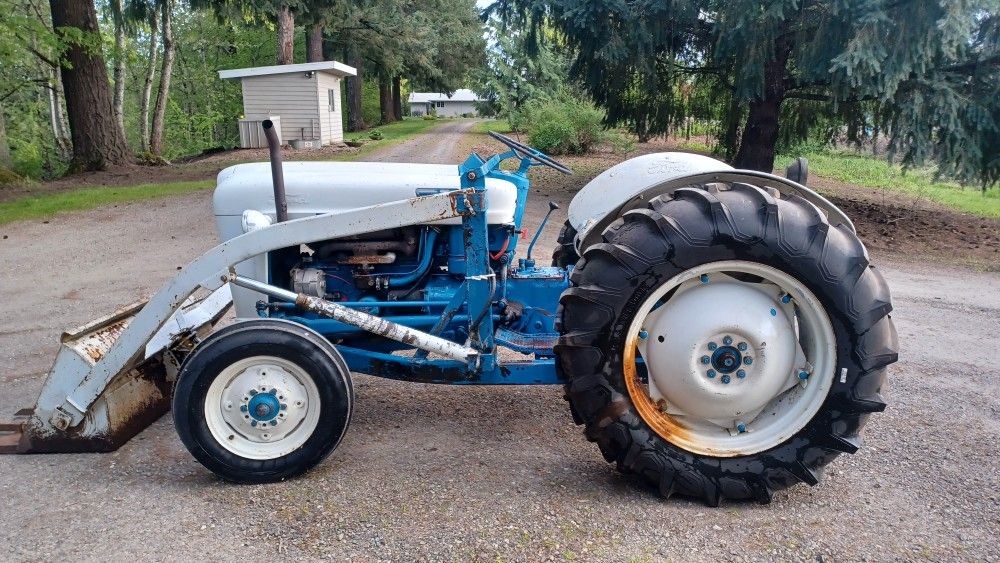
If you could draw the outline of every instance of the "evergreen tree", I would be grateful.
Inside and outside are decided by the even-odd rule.
[[[576,51],[571,73],[580,79],[596,102],[607,109],[609,124],[629,124],[641,137],[665,132],[684,110],[682,84],[694,82],[716,89],[725,109],[719,140],[735,154],[734,163],[740,167],[771,171],[782,128],[782,114],[799,106],[844,119],[855,134],[877,129],[888,135],[891,154],[900,155],[905,165],[935,160],[941,172],[969,181],[995,183],[1000,177],[1000,160],[997,156],[1000,127],[1000,6],[999,0],[713,0],[637,1],[597,0],[583,4],[570,0],[500,0],[491,7],[512,22],[526,21],[530,31],[549,24],[557,28]]]

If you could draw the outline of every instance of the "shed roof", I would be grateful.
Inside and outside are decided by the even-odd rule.
[[[449,96],[447,93],[429,93],[413,92],[409,94],[408,103],[421,103],[441,101],[453,101],[472,102],[481,100],[471,89],[458,89]]]
[[[348,76],[356,76],[358,72],[355,68],[336,61],[322,61],[309,63],[257,67],[223,70],[218,71],[220,79],[232,79],[257,76],[314,72],[323,72],[341,77]]]

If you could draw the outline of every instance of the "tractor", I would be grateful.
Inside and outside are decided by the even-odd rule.
[[[898,358],[889,291],[846,214],[806,185],[803,163],[784,177],[734,168],[706,156],[672,152],[642,155],[613,166],[582,187],[572,200],[551,263],[539,263],[531,252],[556,205],[552,204],[522,257],[517,252],[530,190],[529,171],[537,165],[572,173],[553,158],[508,136],[491,133],[507,150],[485,159],[474,152],[460,165],[347,162],[283,162],[274,128],[265,121],[272,161],[237,165],[220,172],[213,200],[220,244],[186,266],[149,299],[67,333],[36,407],[20,411],[14,422],[0,426],[0,449],[16,453],[114,450],[169,409],[182,443],[204,467],[233,483],[269,483],[302,475],[336,450],[349,425],[355,400],[351,373],[446,385],[563,385],[570,417],[610,463],[652,485],[663,497],[682,494],[715,506],[724,500],[770,501],[774,492],[798,483],[817,484],[825,466],[841,453],[855,453],[868,415],[886,408],[880,393],[888,366]],[[232,305],[236,321],[219,323]]]

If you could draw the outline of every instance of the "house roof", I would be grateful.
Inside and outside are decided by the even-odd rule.
[[[346,76],[356,76],[358,72],[355,68],[336,61],[322,61],[309,63],[257,67],[223,70],[218,71],[220,79],[232,79],[257,76],[314,72],[323,72],[341,77]]]
[[[458,89],[449,96],[447,93],[428,93],[414,92],[409,94],[408,103],[423,103],[441,101],[457,101],[470,102],[479,101],[480,99],[472,90],[466,89]]]

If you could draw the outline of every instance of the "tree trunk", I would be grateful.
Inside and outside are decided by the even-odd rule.
[[[392,84],[392,101],[393,115],[395,120],[402,120],[403,118],[401,96],[401,76],[394,76]]]
[[[62,88],[59,69],[57,68],[49,70],[49,78],[50,82],[47,87],[50,122],[57,150],[61,159],[65,159],[72,156],[72,148],[67,131],[68,127],[66,124],[65,116],[63,111],[62,100],[59,94]]]
[[[164,124],[175,52],[172,33],[172,0],[163,0],[161,8],[163,55],[160,81],[152,123],[149,145],[149,151],[155,155],[160,155],[163,147]]]
[[[290,7],[286,4],[282,4],[277,13],[277,65],[293,64],[294,60],[294,16]]]
[[[389,78],[380,78],[379,89],[380,111],[382,124],[386,124],[394,121],[393,108],[392,83]]]
[[[74,152],[71,169],[75,171],[104,169],[110,166],[128,164],[132,159],[129,149],[115,122],[105,62],[100,51],[78,43],[71,43],[65,51],[65,58],[69,65],[63,68],[63,84]],[[53,27],[57,30],[64,27],[78,29],[87,35],[99,36],[99,27],[93,0],[50,0]]]
[[[351,46],[347,55],[347,64],[353,67],[357,70],[357,76],[347,78],[348,131],[355,132],[363,130],[365,126],[362,110],[362,64],[363,60],[356,46]]]
[[[158,54],[158,31],[159,27],[158,18],[159,8],[155,7],[152,12],[150,19],[150,27],[149,44],[147,56],[148,60],[140,105],[141,146],[144,152],[149,150],[150,127],[149,122],[149,112],[152,88],[155,77]]]
[[[323,39],[325,22],[321,21],[311,25],[308,29],[306,40],[307,38],[306,62],[319,62],[324,60],[323,49]]]
[[[114,0],[119,17],[115,19],[115,45],[113,79],[114,86],[113,99],[113,107],[115,119],[123,138],[128,138],[125,131],[123,110],[124,102],[125,81],[126,67],[124,10],[122,0]]]
[[[0,102],[0,168],[10,169],[12,163],[7,136],[6,132],[5,117],[2,102]]]
[[[780,108],[785,92],[784,84],[787,72],[787,63],[791,50],[790,40],[780,37],[775,43],[775,58],[766,63],[764,75],[764,91],[762,96],[750,101],[749,112],[744,128],[739,150],[733,164],[737,168],[755,170],[771,173],[774,167],[775,151],[778,138]]]

